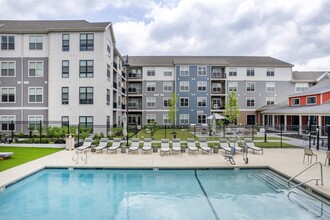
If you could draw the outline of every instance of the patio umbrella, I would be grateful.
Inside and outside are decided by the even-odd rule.
[[[227,118],[222,115],[215,113],[214,114],[207,117],[207,119],[211,119],[215,118],[216,120],[221,119],[225,119]]]
[[[123,136],[127,137],[126,136],[128,135],[127,128],[127,118],[126,113],[123,117]]]

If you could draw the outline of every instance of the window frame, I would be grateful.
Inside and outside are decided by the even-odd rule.
[[[197,66],[197,76],[207,76],[207,67],[205,66]]]
[[[62,87],[61,89],[62,95],[61,97],[62,101],[61,100],[62,105],[68,105],[69,103],[69,87]],[[68,91],[63,91],[66,89]]]
[[[1,50],[15,50],[15,36],[13,35],[1,35]],[[4,39],[6,39],[5,41],[4,43]],[[13,40],[11,43],[11,39]]]
[[[255,92],[256,90],[255,82],[246,82],[246,92]]]
[[[268,68],[267,68],[266,72],[266,76],[269,77],[275,77],[275,72],[274,68],[270,67]]]
[[[69,78],[70,70],[70,61],[68,60],[62,60],[62,78]],[[67,62],[67,67],[66,65]]]
[[[300,106],[300,98],[292,98],[291,101],[291,105],[294,106]],[[295,101],[298,101],[298,104],[295,103]]]
[[[189,66],[180,66],[179,70],[180,68],[179,72],[180,70],[180,76],[189,76]]]
[[[197,81],[197,91],[200,92],[206,92],[207,90],[207,81]]]
[[[206,119],[207,115],[203,113],[199,113],[201,114],[197,114],[197,124],[206,124]]]
[[[79,78],[94,78],[94,60],[79,60]],[[83,63],[85,63],[85,65],[80,65]],[[92,63],[92,66],[88,65],[91,63]],[[83,69],[83,68],[86,68],[84,72]],[[92,71],[89,69],[92,68]]]
[[[163,92],[173,92],[173,83],[171,82],[163,82]]]
[[[233,91],[237,92],[238,90],[238,82],[228,82],[228,92],[232,92]],[[232,90],[232,88],[235,88],[235,90]],[[237,85],[235,87],[232,85]]]
[[[168,97],[163,97],[163,107],[170,107],[170,99],[172,98]]]
[[[255,103],[256,105],[255,101],[255,97],[246,97],[246,106],[249,107],[255,107]],[[253,105],[250,104],[254,103],[253,104]]]
[[[180,92],[189,92],[190,88],[190,82],[188,81],[180,81],[180,86],[179,84],[180,88]]]
[[[1,68],[0,66],[1,70],[0,77],[16,77],[16,62],[14,61],[2,61],[0,62]],[[3,75],[3,70],[6,70],[6,75]],[[10,75],[11,72],[13,72],[13,75]],[[3,66],[6,65],[6,66],[4,69]],[[13,66],[13,69],[11,69],[11,66]]]
[[[275,92],[275,84],[276,86],[275,82],[266,82],[266,92]],[[273,86],[270,86],[271,85]]]
[[[91,104],[90,105],[94,104],[94,87],[88,86],[84,87],[79,87],[79,104],[82,105],[87,105]],[[82,99],[81,96],[84,95],[85,97],[85,99]],[[92,89],[92,92],[89,92],[88,89]],[[82,94],[81,91],[83,89],[85,90]],[[92,96],[92,98],[89,98],[87,97]]]
[[[156,121],[156,114],[146,114],[146,122],[147,124],[151,123],[155,123]],[[150,123],[149,121],[150,119]]]
[[[246,76],[249,77],[254,77],[255,75],[255,68],[250,67],[246,69]]]
[[[40,121],[42,122],[41,125],[42,127],[43,123],[43,115],[28,115],[28,128],[30,128],[31,124],[33,125],[33,129],[34,131],[38,129],[36,128],[39,128],[38,131],[40,128]],[[34,120],[31,119],[34,118]]]
[[[228,76],[232,77],[236,77],[237,75],[237,68],[233,67],[230,67],[228,70]]]
[[[28,103],[43,103],[44,95],[43,90],[45,89],[42,87],[28,87]],[[31,101],[31,90],[35,90],[35,92],[34,97],[35,95],[35,101],[33,101],[35,102]],[[41,101],[37,101],[37,95],[38,97],[37,91],[40,90],[41,90]]]
[[[156,100],[157,102],[156,98],[157,97],[146,97],[146,108],[156,108]]]
[[[207,107],[207,97],[197,97],[197,107]]]
[[[30,35],[29,38],[29,50],[43,50],[43,35]]]
[[[94,51],[94,33],[80,33],[79,40],[79,50],[82,51]],[[85,36],[85,39],[82,38],[82,36]],[[89,36],[92,36],[92,38],[89,38]],[[87,42],[84,42],[85,41]]]
[[[266,97],[266,105],[275,105],[276,104],[275,99],[275,97]],[[272,104],[269,104],[269,102],[272,102]]]
[[[35,61],[31,60],[29,61],[28,62],[28,77],[44,77],[44,62],[42,61]],[[31,75],[31,70],[33,70],[35,71],[35,75]],[[37,69],[37,66],[40,65],[41,63],[41,69]],[[35,68],[33,69],[31,67],[32,64],[34,64]],[[39,72],[41,72],[41,75],[38,75]]]
[[[164,67],[163,73],[164,77],[169,77],[173,75],[173,72],[171,67]]]
[[[155,77],[155,68],[147,68],[147,77]]]
[[[16,115],[0,115],[0,122],[1,126],[0,127],[0,131],[16,131]],[[14,128],[12,130],[11,127],[11,121],[13,121]],[[5,127],[3,127],[5,124],[6,128],[7,129],[2,129]],[[2,120],[5,118],[6,118],[6,120]]]
[[[315,96],[307,96],[306,99],[306,105],[316,105],[317,103],[317,97]],[[308,101],[312,99],[316,101],[315,102],[311,103]]]
[[[179,124],[184,125],[188,125],[189,123],[189,114],[180,114],[179,117]]]
[[[180,107],[186,108],[184,107],[189,107],[189,97],[180,97]],[[185,105],[182,105],[183,104]]]
[[[63,52],[67,52],[70,51],[70,34],[62,34],[62,50]],[[67,39],[64,38],[67,36]]]
[[[79,116],[79,126],[82,127],[87,128],[91,128],[90,134],[91,133],[93,133],[94,119],[94,117],[92,116]],[[81,120],[84,119],[86,120]],[[89,120],[92,119],[91,121]]]
[[[156,82],[146,82],[146,92],[155,92],[156,90]]]

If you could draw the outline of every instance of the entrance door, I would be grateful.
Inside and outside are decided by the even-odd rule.
[[[256,116],[254,115],[247,115],[247,125],[255,125],[256,120]]]

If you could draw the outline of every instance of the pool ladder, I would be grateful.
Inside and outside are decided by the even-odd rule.
[[[79,162],[79,156],[80,152],[76,150],[72,158],[72,161],[75,161],[77,165]],[[87,163],[87,150],[85,150],[82,152],[82,156],[80,158],[81,161],[85,162],[86,165]],[[83,156],[84,155],[86,156]]]
[[[290,188],[296,188],[304,184],[315,180],[316,181],[316,185],[319,185],[319,181],[321,181],[321,185],[323,186],[323,166],[321,162],[314,162],[314,163],[310,165],[306,168],[300,172],[299,173],[288,180],[287,183]],[[316,165],[317,164],[321,165],[320,166],[320,178],[313,178],[295,185],[291,185],[290,183],[297,177],[303,173],[308,170],[312,167]]]

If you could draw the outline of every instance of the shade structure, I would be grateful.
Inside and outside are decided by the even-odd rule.
[[[215,120],[221,119],[225,119],[227,118],[222,115],[215,113],[215,114],[208,116],[207,119],[217,119]]]
[[[127,128],[127,117],[125,114],[123,117],[123,136],[127,136],[128,135]]]

